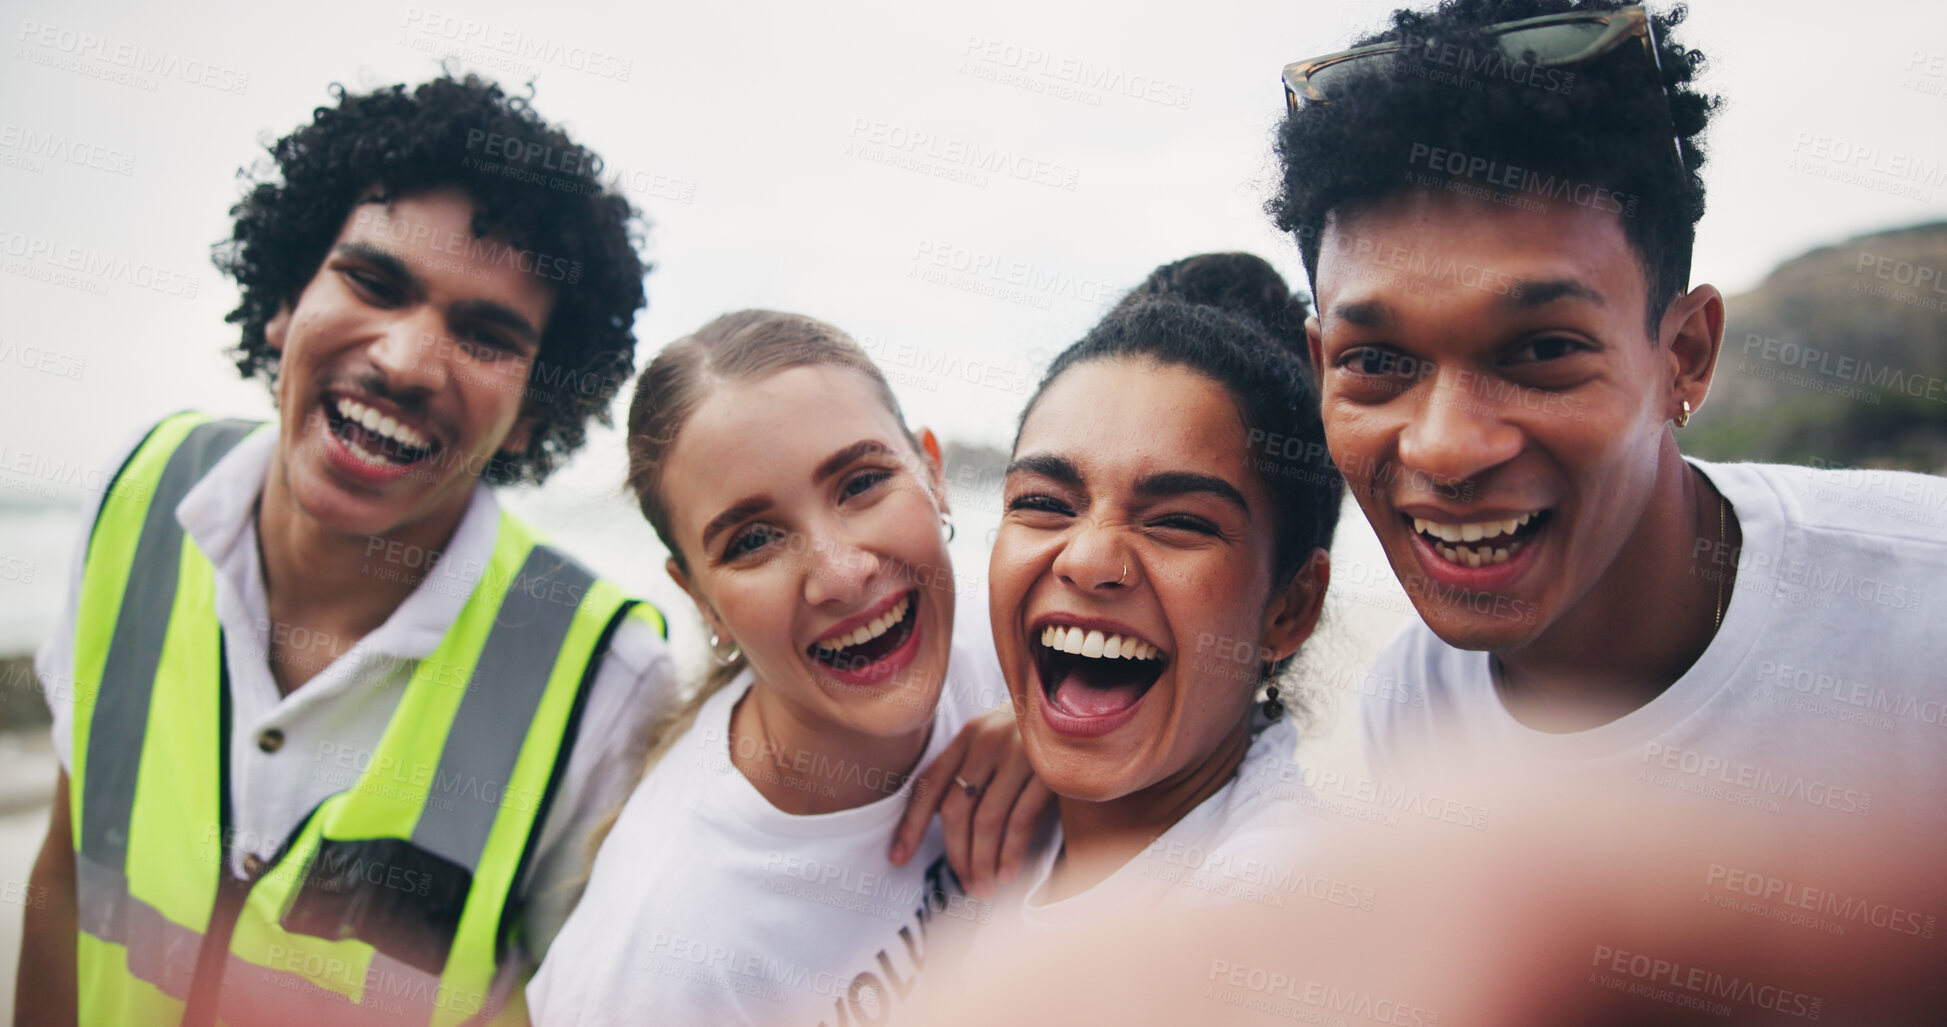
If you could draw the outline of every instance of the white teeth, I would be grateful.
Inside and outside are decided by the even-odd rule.
[[[355,457],[366,463],[381,466],[388,466],[392,464],[390,460],[366,450],[354,442],[347,440],[345,444]]]
[[[1045,647],[1086,658],[1113,659],[1158,659],[1160,651],[1156,647],[1122,635],[1110,635],[1101,631],[1048,625],[1043,630],[1040,640]]]
[[[1511,535],[1529,522],[1536,514],[1530,512],[1519,517],[1499,520],[1453,524],[1441,523],[1413,517],[1413,525],[1416,532],[1436,538],[1448,543],[1469,543]]]
[[[1437,543],[1433,548],[1446,562],[1472,567],[1494,566],[1508,560],[1512,552],[1511,548],[1497,548],[1487,551],[1477,548],[1458,548]]]
[[[858,645],[882,635],[905,619],[910,603],[910,597],[904,597],[894,607],[879,617],[847,634],[817,642],[816,647],[823,651],[833,651]]]
[[[408,448],[417,449],[427,448],[431,441],[422,433],[394,419],[355,401],[341,397],[336,400],[335,406],[339,414],[348,421],[358,425],[369,431],[386,437]]]

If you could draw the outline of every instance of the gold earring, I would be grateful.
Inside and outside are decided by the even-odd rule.
[[[1681,402],[1681,411],[1675,421],[1676,427],[1681,428],[1686,427],[1693,411],[1691,405],[1687,399]]]

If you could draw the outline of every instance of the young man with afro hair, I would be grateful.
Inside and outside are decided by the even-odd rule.
[[[1278,139],[1284,182],[1269,211],[1299,244],[1318,306],[1307,327],[1329,449],[1418,613],[1375,661],[1364,714],[1367,749],[1380,776],[1481,765],[1619,774],[1674,802],[1696,802],[1727,815],[1781,812],[1842,824],[1940,805],[1947,755],[1936,734],[1946,700],[1946,538],[1936,526],[1947,483],[1929,476],[1691,460],[1680,453],[1677,434],[1704,403],[1725,330],[1720,291],[1689,278],[1694,227],[1704,211],[1701,135],[1718,102],[1693,88],[1704,58],[1674,40],[1685,10],[1660,14],[1601,0],[1448,0],[1429,12],[1404,11],[1353,50],[1290,64],[1284,74],[1288,112]]]
[[[334,86],[332,103],[272,146],[214,259],[239,284],[237,367],[270,387],[278,415],[265,425],[179,414],[141,432],[96,511],[74,567],[72,597],[36,666],[52,702],[61,773],[33,884],[47,901],[27,913],[17,1014],[21,1023],[437,1023],[524,1018],[518,990],[568,914],[591,828],[627,793],[630,753],[673,686],[661,617],[544,543],[499,507],[488,485],[542,481],[578,448],[633,369],[633,316],[645,303],[635,210],[600,181],[601,160],[495,84],[450,77],[356,94]]]

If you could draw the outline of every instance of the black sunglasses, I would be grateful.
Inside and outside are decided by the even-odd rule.
[[[1504,22],[1484,27],[1480,33],[1493,39],[1500,57],[1515,66],[1526,65],[1537,68],[1564,68],[1588,63],[1633,39],[1639,41],[1661,84],[1661,70],[1649,14],[1639,5],[1608,11],[1575,12]],[[1296,111],[1302,103],[1329,104],[1334,94],[1354,86],[1359,66],[1372,67],[1377,58],[1405,52],[1417,45],[1432,46],[1432,42],[1406,39],[1378,43],[1295,62],[1283,67],[1283,85],[1288,110]],[[1680,145],[1672,131],[1673,155],[1682,169]]]

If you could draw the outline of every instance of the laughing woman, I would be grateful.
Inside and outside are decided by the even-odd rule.
[[[1222,253],[1166,265],[1054,362],[1024,412],[1004,484],[1003,519],[992,551],[990,609],[995,641],[1034,770],[1058,796],[1061,835],[1030,882],[1023,916],[1031,928],[1088,919],[1141,902],[1200,899],[1235,888],[1224,872],[1277,856],[1306,832],[1300,808],[1269,786],[1292,759],[1298,736],[1277,693],[1280,675],[1317,623],[1329,576],[1328,549],[1343,489],[1337,472],[1307,455],[1324,452],[1315,393],[1286,336],[1302,319],[1302,306],[1267,263],[1247,255]]]
[[[649,768],[597,854],[586,892],[526,993],[536,1024],[888,1023],[914,987],[939,918],[980,919],[989,907],[962,891],[962,878],[980,893],[997,862],[998,830],[968,835],[968,823],[1006,824],[1016,857],[1049,795],[1032,777],[1007,713],[975,717],[1006,698],[980,608],[956,619],[956,591],[945,544],[950,530],[938,443],[930,432],[910,433],[883,375],[843,332],[803,316],[752,310],[724,316],[664,349],[639,379],[629,418],[630,486],[669,554],[668,570],[702,613],[719,664],[694,699],[651,738]],[[940,795],[946,828],[925,823]],[[902,815],[924,832],[901,833]]]

